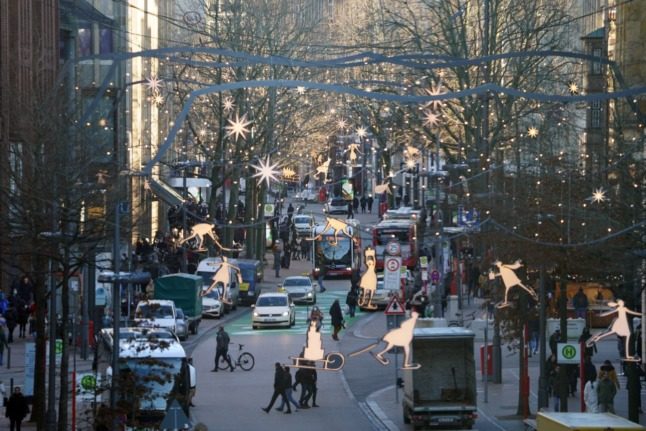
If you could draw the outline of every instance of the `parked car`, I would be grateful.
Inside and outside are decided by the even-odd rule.
[[[295,323],[295,306],[287,293],[281,292],[273,292],[271,293],[262,293],[258,298],[253,308],[252,319],[252,328],[257,329],[261,327],[292,327]]]
[[[219,299],[219,292],[217,289],[213,289],[202,297],[202,316],[206,318],[220,318],[223,312],[223,308],[222,304]],[[208,286],[203,287],[203,292],[207,290]]]
[[[314,218],[310,215],[296,215],[293,219],[294,228],[297,234],[303,236],[307,235],[307,236],[311,235],[311,230],[315,223]]]
[[[328,214],[347,214],[348,206],[348,201],[347,201],[340,197],[334,197],[327,202],[324,207],[324,211]]]
[[[146,300],[138,302],[135,313],[135,322],[137,326],[148,327],[158,327],[167,329],[174,333],[176,330],[176,310],[174,302],[170,300]]]
[[[183,311],[181,308],[176,308],[176,334],[178,338],[182,341],[187,340],[189,335],[189,326]]]
[[[292,301],[296,304],[307,304],[311,305],[316,304],[317,299],[315,289],[311,278],[307,276],[289,276],[284,279],[282,283],[278,285],[279,290],[285,291],[289,296]]]

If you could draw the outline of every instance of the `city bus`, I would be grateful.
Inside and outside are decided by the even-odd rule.
[[[402,265],[410,269],[414,269],[418,263],[419,249],[418,226],[416,220],[388,219],[380,222],[373,228],[372,235],[373,248],[375,249],[377,261],[376,266],[376,270],[383,270],[385,248],[388,243],[392,241],[399,243],[401,251]]]
[[[168,408],[173,401],[177,401],[187,415],[193,394],[196,388],[196,369],[190,364],[184,349],[178,339],[169,331],[158,328],[148,328],[130,327],[120,328],[119,339],[119,378],[117,398],[117,406],[125,411],[128,427],[158,426],[166,414]],[[113,333],[112,329],[103,329],[97,336],[96,356],[94,366],[98,381],[109,383],[97,389],[96,397],[105,403],[109,402],[109,387],[112,380],[112,369]]]
[[[311,259],[313,266],[312,273],[313,277],[317,278],[322,269],[326,276],[335,276],[350,277],[354,271],[359,271],[361,263],[361,249],[360,228],[357,221],[350,219],[345,221],[348,225],[347,230],[351,235],[349,236],[345,233],[341,231],[336,232],[336,239],[334,228],[330,227],[324,230],[328,226],[315,225],[312,229],[313,246],[311,248]]]

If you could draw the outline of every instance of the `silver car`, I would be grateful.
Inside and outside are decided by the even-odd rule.
[[[176,308],[176,334],[178,338],[182,341],[188,340],[189,332],[188,324],[184,314],[182,308]]]
[[[311,305],[316,304],[317,298],[315,289],[311,278],[307,276],[289,276],[284,279],[283,283],[278,285],[278,289],[287,292],[291,300],[296,304],[307,304]]]
[[[293,223],[297,234],[302,236],[311,234],[312,227],[314,224],[314,218],[310,215],[295,215],[293,219]]]

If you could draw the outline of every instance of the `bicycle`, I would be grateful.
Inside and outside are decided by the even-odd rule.
[[[250,353],[242,350],[244,346],[243,344],[238,344],[238,350],[239,354],[236,361],[232,361],[231,355],[227,353],[227,358],[221,357],[219,367],[224,369],[228,366],[227,359],[233,365],[234,369],[238,367],[245,371],[249,371],[253,368],[255,364],[255,360],[254,356]]]

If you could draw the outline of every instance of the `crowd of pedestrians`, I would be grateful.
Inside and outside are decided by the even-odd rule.
[[[288,414],[292,413],[291,406],[294,406],[294,410],[307,409],[311,407],[320,407],[316,402],[318,389],[317,388],[317,371],[313,368],[313,364],[308,365],[307,361],[301,361],[308,368],[298,367],[293,380],[290,370],[290,366],[285,366],[278,362],[275,363],[274,382],[273,386],[274,390],[268,406],[261,409],[269,414],[279,396],[281,399],[281,403],[275,410]],[[299,400],[296,401],[293,394],[300,390]]]

